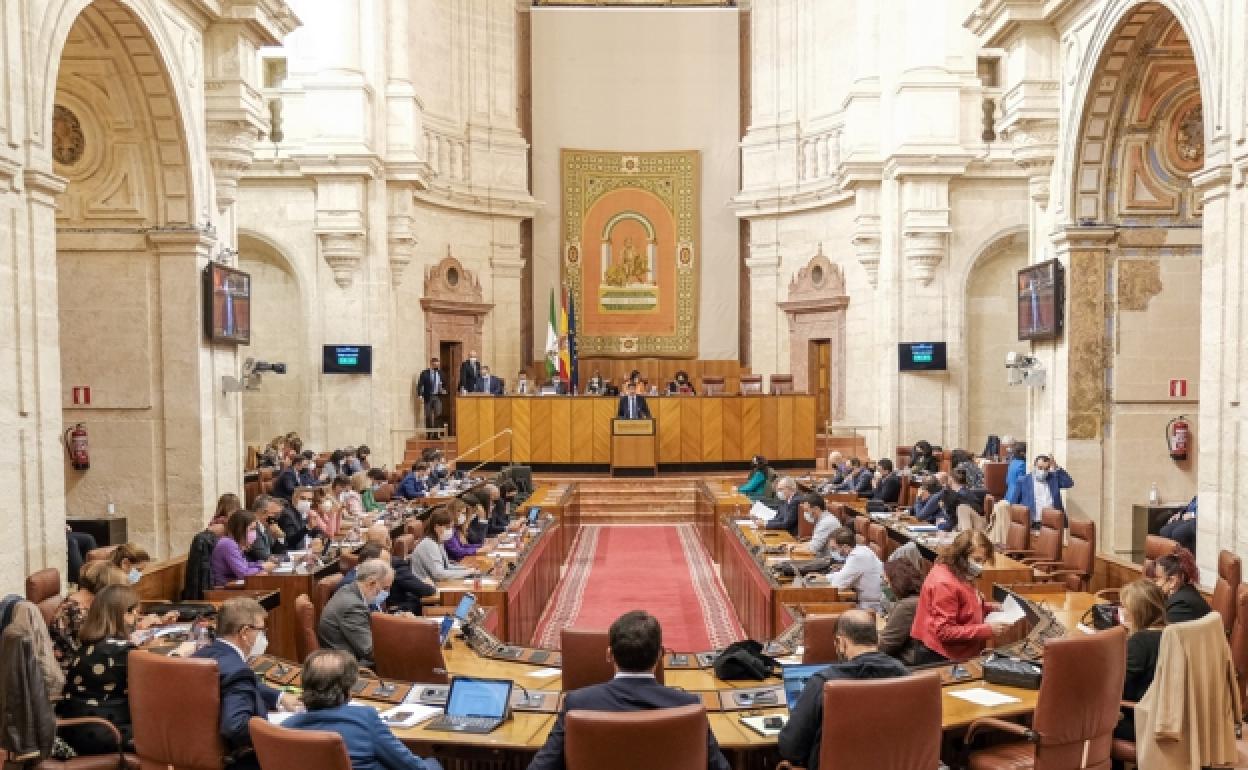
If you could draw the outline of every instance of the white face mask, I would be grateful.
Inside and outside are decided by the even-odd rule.
[[[267,648],[267,634],[263,631],[259,631],[257,637],[253,642],[250,650],[249,657],[254,658],[264,654]]]
[[[984,567],[983,563],[973,560],[969,560],[967,566],[968,572],[971,577],[978,577],[982,574]]]
[[[320,510],[325,513],[330,513],[333,509],[333,501],[328,499],[321,501]]]
[[[312,504],[311,500],[304,499],[295,504],[296,510],[300,513],[306,515],[311,510]]]
[[[461,513],[457,517],[457,525],[461,526],[465,523],[466,519],[466,515]]]
[[[137,567],[132,567],[128,574],[128,582],[132,585],[137,584],[141,580],[142,574]]]
[[[809,523],[815,523],[816,517],[813,511],[805,511],[804,516],[805,520]]]
[[[440,532],[438,536],[440,542],[446,542],[450,540],[452,535],[453,530],[448,527]]]
[[[1048,469],[1036,469],[1034,473],[1035,479],[1039,481],[1046,481],[1048,474]]]

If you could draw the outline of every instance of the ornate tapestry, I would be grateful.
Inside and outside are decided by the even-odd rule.
[[[579,356],[622,356],[697,357],[700,168],[698,151],[631,153],[565,150],[561,154],[562,198],[562,278],[576,306]]]

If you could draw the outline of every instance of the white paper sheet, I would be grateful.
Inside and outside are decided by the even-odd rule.
[[[545,679],[561,674],[562,670],[559,668],[545,668],[529,672],[524,675],[530,678]]]
[[[493,578],[481,578],[480,581],[482,587],[490,587],[498,584],[498,580]],[[470,586],[474,584],[474,579],[469,578],[464,580],[463,583]]]
[[[967,689],[949,692],[953,697],[957,697],[975,704],[986,707],[994,707],[1021,702],[1018,698],[985,688],[971,688]]]
[[[753,520],[747,519],[743,520],[736,520],[735,522],[738,527],[744,529],[751,529],[755,528]]]
[[[439,707],[416,704],[404,704],[382,712],[380,715],[383,721],[390,727],[412,727],[444,711]]]
[[[753,503],[750,512],[750,516],[761,520],[765,522],[769,521],[775,517],[778,512],[759,501]]]
[[[984,619],[984,623],[996,623],[1013,624],[1025,617],[1025,612],[1012,595],[1007,597],[1000,610],[988,614]]]
[[[293,712],[285,712],[273,710],[270,710],[267,715],[268,720],[271,724],[280,725],[290,717],[293,716]]]

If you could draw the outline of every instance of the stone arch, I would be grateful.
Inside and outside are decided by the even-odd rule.
[[[113,44],[121,46],[133,67],[143,93],[143,107],[151,117],[156,135],[153,156],[159,169],[160,198],[163,202],[153,225],[199,225],[209,199],[208,165],[203,134],[192,107],[198,101],[191,93],[198,79],[181,68],[167,17],[153,0],[49,0],[35,44],[36,55],[45,65],[30,71],[44,74],[45,80],[30,84],[38,115],[33,146],[52,169],[53,112],[67,46],[72,45],[71,36],[84,20],[106,31]],[[190,29],[184,29],[187,39],[182,41],[183,51],[199,56],[198,48],[189,41]]]

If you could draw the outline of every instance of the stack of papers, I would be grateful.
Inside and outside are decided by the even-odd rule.
[[[936,525],[907,525],[906,528],[909,532],[917,533],[935,532],[939,530]]]
[[[736,520],[735,523],[737,526],[743,529],[754,529],[754,524],[753,520],[749,519],[745,519],[743,520]]]
[[[988,614],[984,619],[985,623],[993,623],[1014,624],[1025,617],[1025,613],[1013,596],[1008,595],[1000,610]]]
[[[968,689],[953,691],[948,694],[984,707],[993,707],[1022,702],[1018,698],[985,688],[968,688]]]
[[[777,512],[761,502],[755,501],[750,511],[750,516],[761,520],[765,522],[769,521],[775,517]]]

